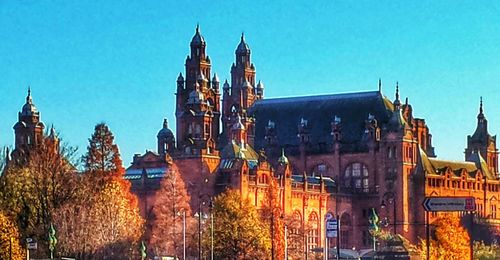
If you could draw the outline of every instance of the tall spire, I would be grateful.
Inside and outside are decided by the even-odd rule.
[[[394,104],[395,108],[395,109],[399,109],[401,105],[399,91],[399,84],[400,83],[396,82],[396,87],[395,100],[393,104]]]
[[[31,89],[29,85],[28,87],[28,93],[26,99],[26,103],[31,104],[32,102]]]
[[[484,116],[483,111],[483,100],[481,95],[480,99],[480,103],[479,114],[480,115]]]
[[[396,83],[396,92],[395,97],[396,95],[396,100],[399,100],[400,96],[399,98],[399,85],[397,81]]]

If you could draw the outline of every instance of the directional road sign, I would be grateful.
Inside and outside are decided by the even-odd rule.
[[[330,219],[326,221],[326,236],[329,238],[337,237],[338,225],[338,220],[336,219]]]
[[[423,206],[426,211],[433,211],[431,212],[440,211],[476,211],[475,197],[426,197],[423,202]]]

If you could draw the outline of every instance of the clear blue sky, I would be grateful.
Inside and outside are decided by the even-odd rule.
[[[0,145],[13,145],[13,127],[25,99],[27,86],[31,84],[34,100],[47,126],[53,123],[64,139],[84,152],[95,123],[103,122],[109,124],[121,149],[124,164],[128,167],[133,154],[156,148],[156,133],[161,127],[163,118],[167,116],[174,130],[174,94],[177,74],[182,71],[196,23],[200,24],[215,71],[222,80],[227,78],[241,32],[245,32],[257,70],[257,78],[265,83],[265,97],[273,97],[376,90],[378,78],[382,78],[384,94],[393,98],[395,81],[399,81],[402,97],[409,97],[415,116],[425,118],[430,128],[438,157],[462,160],[467,135],[475,129],[479,98],[484,95],[485,111],[493,135],[500,132],[500,1],[494,1],[247,1],[88,1],[0,0]]]

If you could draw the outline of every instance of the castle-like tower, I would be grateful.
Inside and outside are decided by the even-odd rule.
[[[25,154],[31,149],[37,146],[41,142],[42,142],[45,126],[40,120],[40,113],[33,102],[30,88],[28,88],[28,93],[26,98],[26,102],[23,106],[21,111],[18,114],[18,121],[13,127],[15,135],[15,145],[14,150],[12,154],[12,160],[17,161]]]
[[[220,140],[224,143],[230,141],[230,129],[237,121],[239,116],[246,130],[244,141],[252,145],[254,144],[255,133],[254,124],[254,119],[248,115],[247,110],[253,105],[255,101],[263,98],[264,85],[260,81],[256,84],[255,76],[256,72],[254,64],[251,61],[251,51],[242,33],[240,42],[235,51],[235,61],[231,67],[231,87],[227,81],[223,84],[223,111],[222,115],[223,131],[226,140]]]
[[[190,45],[190,55],[186,56],[185,71],[186,78],[183,77],[182,73],[178,76],[177,83],[177,100],[176,104],[177,134],[177,147],[180,151],[179,156],[190,157],[196,157],[217,154],[216,147],[216,143],[219,132],[220,108],[219,79],[215,73],[210,81],[211,71],[211,62],[209,57],[206,53],[206,43],[204,38],[201,34],[197,25],[195,34],[192,39]]]

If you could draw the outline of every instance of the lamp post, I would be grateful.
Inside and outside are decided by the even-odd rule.
[[[283,259],[288,260],[288,241],[287,237],[288,233],[287,225],[285,223],[284,228],[284,254],[285,258]]]
[[[213,260],[214,258],[214,221],[213,206],[213,202],[211,198],[209,205],[210,210],[211,228],[211,250],[210,259]]]
[[[393,192],[389,192],[384,195],[390,205],[391,203],[393,207],[393,224],[392,222],[393,230],[393,235],[396,235],[397,233],[397,229],[396,231],[397,226],[396,221],[397,221],[396,210],[396,200],[395,195]],[[387,206],[386,202],[385,204],[385,200],[386,199],[382,200],[381,205],[380,205],[382,209],[386,208]]]
[[[203,215],[202,206],[205,205],[205,201],[202,200],[203,196],[205,196],[209,197],[209,195],[207,194],[199,194],[198,210],[195,214],[194,216],[199,219],[198,220],[198,255],[200,260],[202,259],[202,218],[207,220],[208,216],[204,213]],[[211,251],[211,257],[213,260],[213,230],[211,235],[212,239],[211,244],[212,253]],[[209,206],[211,210],[212,205],[211,198],[210,197],[210,202]],[[211,222],[213,223],[213,216]],[[212,230],[213,228],[213,224],[212,225]]]
[[[186,217],[185,210],[181,210],[183,211],[178,212],[178,215],[182,215],[183,223],[182,236],[183,234],[183,260],[186,260]]]

